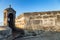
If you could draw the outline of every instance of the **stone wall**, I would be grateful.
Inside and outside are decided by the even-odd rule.
[[[27,14],[25,14],[25,17],[24,15],[26,22],[26,26],[25,27],[26,29],[39,30],[46,30],[50,31],[48,30],[55,31],[60,31],[59,27],[60,29],[60,24],[59,26],[60,22],[60,19],[59,21],[60,17],[60,13],[58,12],[49,12],[51,13],[47,12],[37,13],[39,12],[35,13],[30,13],[28,17],[27,18]]]
[[[32,12],[32,13],[24,13],[23,16],[21,15],[17,17],[17,19],[16,19],[18,22],[16,22],[16,27],[21,28],[21,29],[26,29],[26,30],[48,30],[48,31],[60,31],[60,11],[50,11],[50,12]],[[24,19],[22,19],[23,17]],[[20,25],[19,27],[18,25]],[[21,19],[21,20],[20,19]],[[18,23],[19,22],[19,23]],[[22,27],[22,28],[21,27]]]

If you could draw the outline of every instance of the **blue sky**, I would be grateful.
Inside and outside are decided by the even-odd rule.
[[[3,13],[4,9],[9,7],[10,3],[12,7],[14,10],[16,10],[16,16],[17,16],[25,12],[38,12],[47,11],[51,11],[60,10],[60,0],[0,0],[0,25],[4,24],[3,23]]]

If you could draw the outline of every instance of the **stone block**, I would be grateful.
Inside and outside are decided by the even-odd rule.
[[[10,38],[10,40],[12,40],[12,30],[8,27],[0,27],[0,39],[2,40],[6,40]]]

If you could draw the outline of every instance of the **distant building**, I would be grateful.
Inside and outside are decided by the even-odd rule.
[[[60,30],[60,11],[50,11],[48,12],[30,12],[32,13],[28,12],[30,13],[25,13],[18,16],[15,20],[16,20],[15,23],[16,27],[21,28],[27,30],[51,30],[55,31]]]

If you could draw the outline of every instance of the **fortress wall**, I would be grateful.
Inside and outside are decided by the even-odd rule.
[[[19,25],[20,24],[20,26],[18,27],[23,27],[23,29],[30,30],[42,30],[55,31],[60,31],[60,12],[58,11],[55,11],[51,12],[38,12],[28,13],[24,13],[24,16],[20,17],[22,18],[17,19],[18,21],[19,19],[23,18],[25,19],[20,20],[21,21],[17,24]],[[23,23],[21,25],[20,23],[20,22]],[[17,22],[16,21],[16,23],[17,23]],[[24,26],[21,26],[22,25]]]
[[[50,30],[50,31],[57,31],[57,30],[60,31],[60,25],[59,25],[60,24],[60,13],[59,12],[41,12],[40,14],[38,11],[37,13],[30,13],[30,14],[25,14],[26,16],[25,16],[25,19],[27,24],[26,24],[26,27],[27,29],[32,29],[32,30],[48,30],[48,31]],[[28,15],[29,15],[29,16]],[[28,17],[27,17],[28,16]]]

